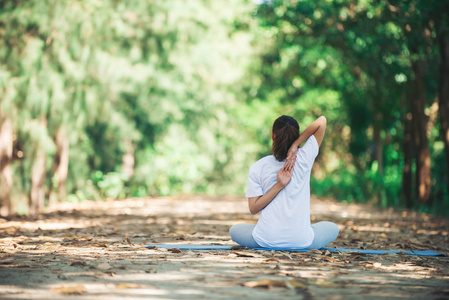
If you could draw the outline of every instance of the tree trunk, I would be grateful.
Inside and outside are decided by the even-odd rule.
[[[375,78],[375,85],[376,89],[379,93],[379,99],[372,102],[372,108],[374,112],[373,133],[373,137],[375,144],[374,154],[374,158],[378,164],[378,172],[382,177],[384,174],[383,151],[383,143],[381,135],[381,131],[383,120],[383,116],[381,111],[380,106],[382,99],[381,90],[382,92],[381,81],[381,76],[379,72],[377,72]]]
[[[54,158],[52,170],[50,187],[49,192],[49,199],[50,205],[54,204],[63,200],[66,198],[66,184],[68,172],[69,158],[69,140],[65,129],[66,128],[62,127],[57,130],[54,139],[56,147],[56,152]],[[58,193],[54,193],[53,188],[54,180],[56,180]]]
[[[38,214],[44,206],[45,202],[45,192],[44,187],[45,175],[46,153],[42,150],[38,150],[37,156],[33,165],[32,172],[31,186],[29,202],[29,214],[34,215]]]
[[[45,202],[45,189],[46,163],[46,153],[42,148],[41,141],[36,142],[34,165],[33,163],[31,178],[31,184],[29,200],[29,214],[34,215],[38,214],[44,208]],[[40,125],[46,128],[47,124],[46,119],[43,118]]]
[[[125,142],[126,151],[125,152],[122,159],[122,172],[128,176],[128,181],[133,176],[134,172],[134,165],[135,161],[134,156],[134,147],[133,147],[131,139],[126,139]]]
[[[374,140],[375,144],[374,157],[378,164],[378,171],[381,176],[385,175],[384,174],[383,157],[383,143],[382,141],[380,128],[376,127],[375,125],[373,132],[374,130]]]
[[[402,199],[405,201],[407,208],[412,208],[412,169],[413,147],[413,143],[411,134],[412,132],[412,122],[411,117],[412,119],[411,113],[407,112],[406,116],[403,121],[404,135],[403,142],[404,164],[402,178]]]
[[[3,118],[0,115],[0,214],[5,216],[10,214],[12,210],[11,196],[12,176],[12,167],[11,167],[13,148],[13,129],[11,120],[9,117]]]
[[[427,133],[427,125],[428,121],[424,111],[425,107],[425,92],[423,82],[423,78],[421,62],[419,61],[413,63],[412,67],[415,77],[414,84],[415,88],[415,92],[411,97],[411,109],[413,121],[413,135],[415,139],[416,151],[415,150],[416,170],[416,185],[418,198],[421,203],[426,203],[429,201],[431,188],[431,161]]]
[[[443,33],[439,34],[438,39],[440,50],[441,61],[440,68],[439,97],[438,95],[439,102],[440,122],[443,140],[445,148],[446,164],[447,187],[449,187],[449,39],[448,32],[443,30]]]

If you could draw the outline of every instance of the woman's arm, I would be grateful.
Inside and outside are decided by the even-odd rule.
[[[318,117],[313,123],[306,128],[296,141],[294,141],[288,152],[286,162],[283,168],[288,171],[293,168],[296,158],[297,150],[300,146],[303,143],[312,135],[314,135],[318,143],[318,146],[321,146],[325,133],[326,126],[327,122],[326,118],[323,116]]]
[[[293,169],[290,171],[284,170],[284,168],[280,168],[282,169],[277,173],[277,183],[265,194],[261,196],[253,197],[248,198],[249,209],[251,214],[255,214],[259,212],[269,204],[283,188],[287,185],[291,178]]]
[[[327,121],[325,117],[321,116],[315,120],[312,124],[307,127],[295,142],[293,142],[291,149],[295,147],[296,145],[296,149],[312,135],[314,135],[317,141],[319,146],[321,146],[322,141],[324,137]]]

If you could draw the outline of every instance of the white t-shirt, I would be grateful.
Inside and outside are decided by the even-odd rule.
[[[312,242],[314,238],[314,234],[311,228],[310,219],[310,175],[312,167],[319,150],[319,146],[313,134],[306,142],[303,147],[299,148],[297,154],[292,176],[290,181],[264,209],[260,213],[259,219],[252,233],[254,239],[261,247],[284,248],[307,248]],[[285,160],[280,162],[272,155],[263,158],[252,165],[249,172],[248,183],[246,197],[254,197],[263,195],[269,191],[277,182],[277,174],[284,164]]]

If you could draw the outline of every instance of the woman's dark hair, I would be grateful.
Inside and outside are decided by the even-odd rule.
[[[288,151],[292,144],[299,136],[299,125],[297,121],[293,117],[282,115],[281,117],[277,118],[273,124],[272,132],[274,136],[272,150],[273,154],[278,161],[284,160],[287,156]]]

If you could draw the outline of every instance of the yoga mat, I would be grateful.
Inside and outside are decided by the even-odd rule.
[[[414,251],[406,250],[374,250],[358,249],[336,248],[323,248],[319,250],[327,250],[331,252],[352,252],[370,254],[391,254],[402,253],[410,255],[427,256],[446,256],[445,254],[439,253],[432,250],[412,250]],[[145,247],[148,248],[154,247],[161,248],[176,248],[182,250],[234,250],[243,249],[245,248],[238,245],[233,246],[229,245],[200,245],[178,244],[152,244]],[[306,252],[311,250],[288,248],[249,248],[254,250],[277,251],[291,251]]]

